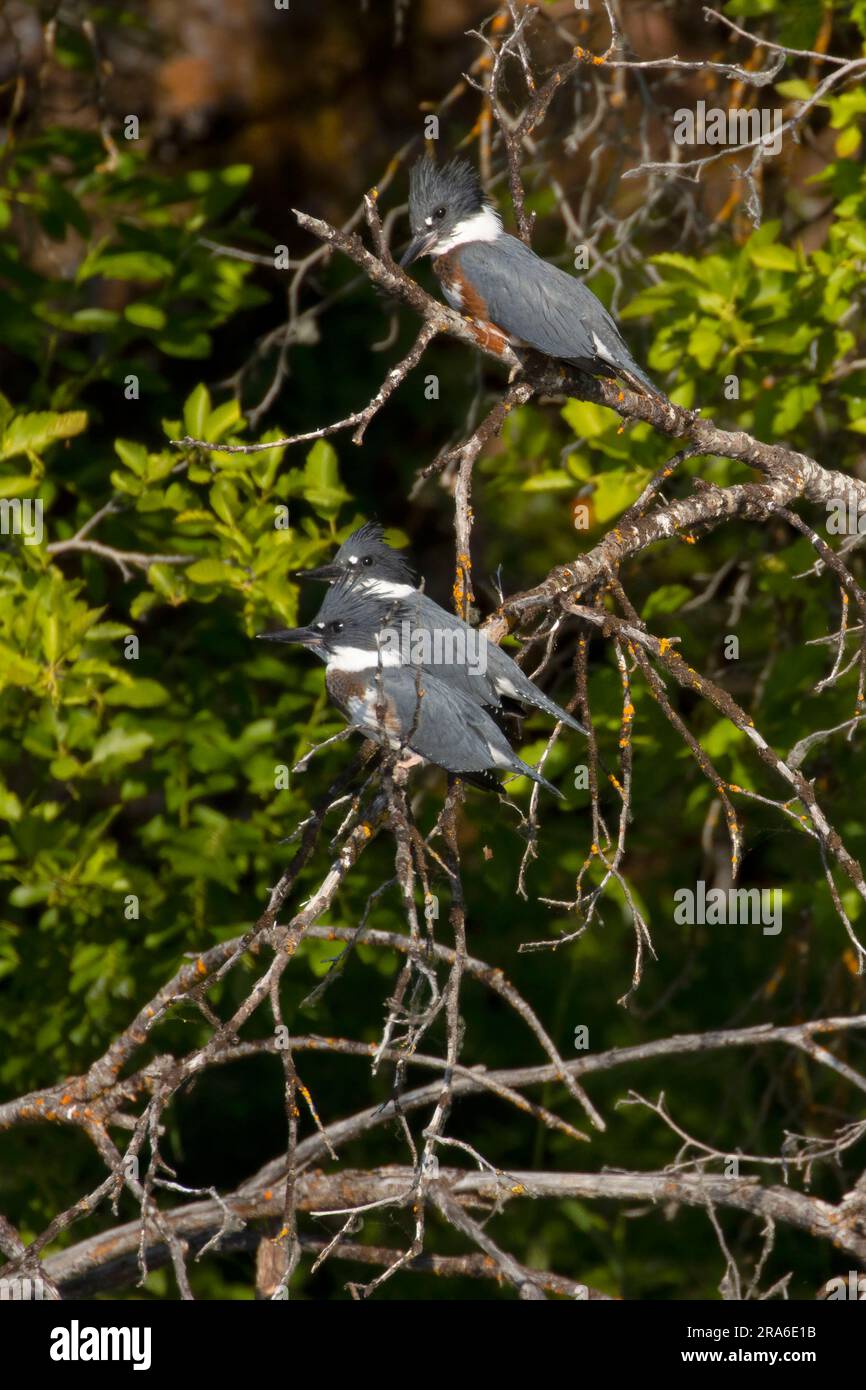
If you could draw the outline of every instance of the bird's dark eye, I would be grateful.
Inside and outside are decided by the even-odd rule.
[[[370,566],[373,562],[372,556],[366,556],[362,558],[361,563],[366,566]]]
[[[445,217],[446,209],[444,206],[439,206],[434,210],[433,214],[433,218],[438,221]]]
[[[341,634],[344,628],[344,623],[341,621],[333,621],[330,625],[330,630],[335,634]]]

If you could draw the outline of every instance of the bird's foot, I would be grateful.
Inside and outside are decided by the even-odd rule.
[[[413,753],[409,753],[397,761],[396,768],[400,770],[407,770],[415,766],[422,764],[424,760],[420,755]]]

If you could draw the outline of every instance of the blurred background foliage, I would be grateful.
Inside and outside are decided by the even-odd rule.
[[[461,432],[499,376],[453,341],[438,341],[356,448],[347,438],[244,456],[175,449],[168,441],[186,433],[220,442],[265,441],[325,424],[366,403],[416,328],[405,314],[385,348],[390,309],[339,259],[317,267],[304,300],[333,299],[289,354],[289,372],[267,408],[290,272],[273,268],[274,246],[306,255],[291,207],[343,221],[479,51],[466,33],[489,9],[466,0],[385,5],[292,3],[290,14],[253,2],[30,5],[12,0],[0,26],[4,142],[0,159],[0,496],[44,501],[43,544],[3,536],[0,565],[0,1085],[6,1098],[84,1069],[188,954],[249,928],[291,852],[283,842],[351,753],[339,743],[278,791],[274,773],[339,726],[312,661],[255,645],[254,633],[313,610],[290,572],[321,560],[361,517],[376,515],[413,554],[435,598],[449,603],[453,544],[448,483],[414,487],[417,472]],[[624,903],[611,892],[599,922],[563,954],[516,954],[519,942],[574,929],[574,921],[533,899],[568,899],[591,837],[587,795],[572,786],[584,747],[564,737],[547,766],[567,800],[548,807],[527,903],[516,896],[517,822],[495,800],[469,790],[461,834],[469,896],[469,950],[513,976],[567,1057],[577,1025],[588,1024],[593,1051],[682,1031],[863,1011],[865,999],[814,848],[791,824],[749,803],[743,884],[784,891],[784,933],[674,925],[672,892],[701,878],[727,886],[727,849],[707,782],[637,682],[636,787],[627,874],[652,926],[658,955],[628,1013],[615,1004],[630,982],[634,938]],[[616,307],[637,354],[678,401],[865,477],[866,391],[862,310],[866,207],[862,86],[828,98],[762,175],[763,224],[753,229],[724,163],[689,188],[685,217],[680,182],[624,243],[613,221],[590,271],[593,289]],[[838,592],[827,577],[797,578],[813,561],[804,539],[777,523],[729,526],[695,545],[671,544],[641,556],[624,577],[631,597],[659,635],[679,635],[690,662],[733,691],[777,749],[852,716],[856,674],[815,697],[831,648],[806,644],[839,626]],[[668,1062],[594,1080],[591,1093],[611,1125],[586,1151],[483,1098],[456,1104],[451,1127],[501,1167],[657,1166],[673,1156],[673,1139],[646,1110],[612,1108],[632,1085],[653,1097],[662,1086],[681,1125],[716,1147],[778,1152],[785,1131],[829,1133],[850,1114],[846,1084],[774,1049]],[[587,403],[521,409],[476,468],[474,562],[479,611],[528,583],[597,541],[671,451],[670,444]],[[714,1297],[724,1267],[708,1221],[572,1203],[512,1205],[493,1225],[514,1254],[625,1297]],[[231,1188],[284,1145],[281,1070],[272,1060],[209,1072],[171,1108],[166,1146],[183,1182]],[[21,1128],[0,1138],[0,1206],[27,1236],[99,1179],[101,1164],[80,1134],[41,1127]],[[299,1009],[334,948],[307,942],[284,982],[284,1012],[294,1031],[377,1040],[396,961],[363,945],[318,1006]],[[724,12],[796,46],[855,56],[864,47],[866,4],[733,0]],[[568,94],[553,108],[528,186],[539,251],[570,258],[546,168],[578,199],[592,150],[563,147],[579,98]],[[638,53],[743,60],[744,53],[686,2],[628,5],[627,31]],[[806,767],[853,854],[866,853],[863,741],[835,738],[812,751]],[[298,1064],[326,1122],[389,1094],[390,1079],[356,1060],[301,1055]],[[514,1016],[467,982],[465,1062],[497,1066],[538,1060]],[[778,797],[736,732],[685,693],[677,706],[730,782]],[[621,219],[641,202],[640,181],[619,183],[615,134],[637,121],[640,85],[622,84],[594,143],[613,172],[602,190]],[[840,1265],[830,1248],[781,1230],[767,1274],[795,1270],[791,1292],[807,1296]],[[617,671],[601,641],[592,645],[590,693],[606,759],[615,759],[621,701]],[[329,921],[354,926],[370,891],[392,872],[392,846],[384,836],[363,857]],[[694,74],[654,85],[655,122],[699,98],[728,104],[727,86]],[[191,1272],[201,1296],[249,1298],[249,1262],[227,1255]],[[497,1297],[497,1288],[401,1275],[382,1297]],[[157,1030],[154,1048],[187,1050],[207,1032],[191,1005]],[[405,1161],[399,1136],[388,1128],[345,1151],[349,1165]],[[442,147],[454,148],[472,132],[479,96],[467,89],[442,118]],[[770,104],[787,110],[817,85],[816,68],[800,61],[780,75]],[[301,1296],[343,1298],[344,1265],[296,1276]],[[815,1170],[814,1187],[836,1200],[863,1165],[856,1149],[849,1165]],[[565,628],[547,686],[567,699],[575,631]],[[366,1223],[365,1238],[395,1246],[409,1238],[403,1213]],[[748,475],[738,464],[700,458],[682,469],[723,484]],[[722,1217],[733,1253],[756,1252],[756,1222]],[[524,758],[540,754],[548,726],[532,716],[519,735]],[[236,971],[214,1000],[223,1017],[241,999],[245,974]],[[430,825],[444,784],[428,772],[418,818]],[[377,903],[372,924],[402,931],[398,896]],[[590,47],[607,46],[603,16],[580,20]],[[87,539],[110,550],[63,547],[103,508]],[[174,1296],[168,1275],[156,1272],[145,1296]],[[394,207],[407,195],[402,171],[383,199]],[[433,1226],[433,1248],[458,1250],[455,1236]],[[300,897],[323,873],[323,853],[304,875]],[[847,912],[864,929],[859,899],[843,891]],[[739,636],[740,660],[725,661],[724,637]],[[425,399],[424,375],[439,376],[439,400]],[[737,374],[740,398],[724,399],[723,380]],[[850,1037],[838,1047],[855,1061],[863,1046]],[[76,1239],[109,1217],[75,1226]]]

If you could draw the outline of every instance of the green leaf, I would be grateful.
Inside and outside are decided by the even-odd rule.
[[[814,85],[803,79],[792,79],[775,83],[776,92],[787,98],[798,100],[809,100],[814,90]]]
[[[183,579],[174,566],[168,565],[161,562],[150,564],[147,573],[149,582],[155,590],[171,603],[176,605],[184,601],[187,596],[187,589]]]
[[[701,368],[706,369],[713,365],[723,346],[723,340],[717,329],[704,323],[697,326],[690,335],[688,342],[689,352]]]
[[[112,279],[145,281],[150,282],[166,279],[174,273],[173,263],[157,253],[140,250],[140,251],[109,253],[97,257],[89,262],[85,269],[84,278],[88,279],[97,276]]]
[[[216,515],[228,526],[234,526],[235,518],[240,508],[240,504],[237,491],[231,482],[225,478],[219,476],[210,490],[210,502]]]
[[[659,586],[649,597],[644,606],[642,616],[646,621],[657,614],[674,612],[682,606],[691,596],[691,590],[682,584],[668,584]]]
[[[160,331],[165,327],[167,320],[165,312],[156,305],[142,300],[127,306],[124,312],[124,317],[131,323],[136,326],[156,331]]]
[[[611,469],[593,477],[594,491],[593,495],[595,520],[599,523],[604,524],[619,515],[639,494],[649,477],[648,471],[636,469],[630,465],[626,467]]]
[[[670,252],[668,253],[659,253],[651,258],[653,263],[673,270],[677,270],[702,282],[705,277],[700,264],[697,260],[679,253]]]
[[[108,621],[99,623],[88,629],[86,635],[87,641],[105,641],[122,639],[133,632],[129,624]]]
[[[571,427],[579,438],[591,439],[609,432],[617,423],[617,415],[608,408],[589,402],[569,400],[562,410],[562,416]]]
[[[797,260],[795,252],[790,248],[777,244],[761,245],[755,246],[750,244],[747,248],[749,258],[753,264],[764,269],[772,269],[784,271],[797,271]]]
[[[15,822],[21,818],[22,810],[19,798],[13,791],[0,784],[0,818]]]
[[[71,331],[86,332],[93,332],[108,331],[116,325],[119,319],[118,313],[114,311],[96,307],[79,309],[69,317],[64,323]]]
[[[559,490],[574,490],[574,477],[563,470],[549,470],[538,474],[531,475],[521,483],[521,490],[528,492],[545,492]]]
[[[51,412],[36,412],[16,416],[6,428],[0,440],[0,459],[10,458],[18,454],[31,452],[37,454],[55,441],[71,437],[80,433],[87,427],[88,417],[86,411],[72,411],[63,413]]]
[[[328,440],[320,439],[315,442],[307,455],[305,471],[306,479],[311,485],[325,489],[339,486],[339,475],[337,453]]]
[[[163,337],[157,340],[156,345],[159,350],[169,356],[185,359],[195,359],[206,358],[211,352],[211,340],[208,334],[202,331],[182,337]]]
[[[152,708],[166,703],[170,697],[168,690],[157,681],[146,678],[139,678],[129,685],[117,684],[106,689],[103,696],[104,702],[109,705],[136,708]]]
[[[784,394],[780,404],[773,417],[772,427],[775,432],[784,434],[793,429],[818,401],[821,393],[819,387],[813,383],[791,386]]]
[[[852,156],[859,150],[862,140],[860,131],[856,125],[850,125],[844,129],[836,140],[835,151],[839,158],[848,158]]]
[[[110,760],[125,763],[137,760],[153,743],[153,737],[144,730],[134,731],[115,726],[96,741],[91,758],[91,765],[98,766]]]
[[[144,476],[147,470],[148,460],[147,450],[142,443],[117,438],[114,443],[115,451],[123,463],[133,472],[139,476]]]
[[[335,451],[327,440],[317,440],[307,456],[304,474],[304,494],[314,508],[323,516],[335,516],[343,502],[350,500],[350,496],[340,483],[337,456]]]
[[[220,440],[232,426],[241,419],[240,402],[236,399],[232,399],[223,403],[212,411],[207,421],[205,438],[214,442]]]
[[[21,496],[32,495],[39,484],[39,480],[32,475],[13,475],[0,478],[0,494],[5,498],[12,498]]]
[[[206,437],[204,433],[207,420],[211,412],[211,404],[209,392],[204,384],[198,384],[185,402],[183,416],[186,433],[195,438],[200,439]]]
[[[725,718],[714,723],[712,727],[699,739],[701,745],[710,756],[716,758],[732,750],[745,739],[745,735],[736,726]]]
[[[217,559],[203,559],[192,564],[186,572],[189,579],[195,584],[210,584],[231,582],[238,572],[228,565]]]
[[[42,673],[39,665],[8,646],[0,643],[0,683],[6,683],[25,687],[32,686],[39,678]]]

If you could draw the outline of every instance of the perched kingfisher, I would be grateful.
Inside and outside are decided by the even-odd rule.
[[[384,541],[382,527],[369,521],[353,532],[339,548],[331,562],[319,567],[297,572],[297,578],[330,581],[350,581],[366,595],[399,603],[401,619],[409,627],[402,640],[402,653],[407,663],[420,665],[425,672],[481,706],[498,709],[504,697],[539,709],[584,735],[587,731],[577,720],[539,690],[507,653],[457,616],[448,612],[416,587],[413,571],[403,556]]]
[[[552,358],[562,359],[593,375],[620,379],[635,391],[666,403],[667,398],[633,359],[614,320],[593,293],[580,280],[538,257],[527,245],[504,231],[499,214],[484,195],[478,175],[469,163],[458,158],[440,167],[423,157],[411,168],[409,210],[412,239],[400,263],[405,267],[424,255],[433,257],[433,267],[448,302],[484,331],[486,344],[496,350],[496,334],[518,349],[527,346]]]
[[[374,741],[401,754],[402,766],[429,762],[486,789],[498,789],[496,771],[525,776],[559,796],[563,794],[515,754],[502,731],[484,709],[455,687],[420,666],[404,665],[399,649],[401,620],[405,617],[399,600],[377,596],[345,578],[331,586],[318,613],[309,626],[258,634],[268,640],[300,644],[317,654],[326,664],[326,684],[330,697],[352,726]]]

